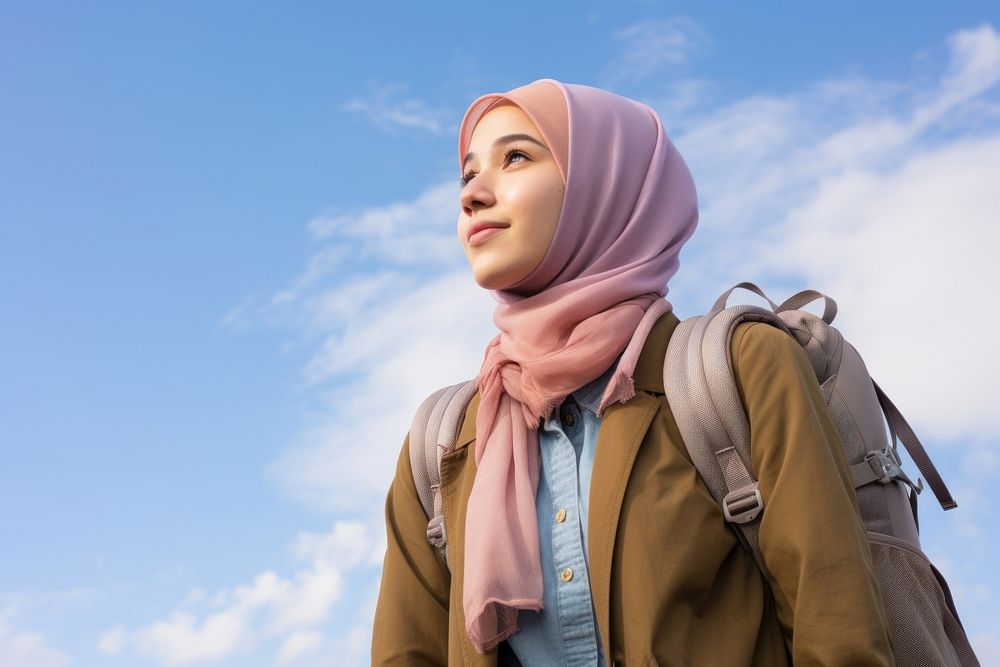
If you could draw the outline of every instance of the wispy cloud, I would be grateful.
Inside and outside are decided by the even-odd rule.
[[[100,590],[91,586],[81,586],[67,589],[13,591],[0,594],[0,610],[6,609],[10,613],[16,612],[20,615],[39,617],[51,616],[55,612],[69,610],[92,609],[105,599],[105,594]],[[5,617],[0,614],[0,619]]]
[[[314,238],[334,242],[333,248],[344,249],[349,243],[352,252],[349,256],[358,262],[368,263],[374,260],[407,266],[435,264],[442,261],[454,263],[458,242],[455,230],[459,212],[457,179],[451,179],[426,189],[416,200],[374,207],[356,213],[320,215],[309,222],[308,227]]]
[[[386,130],[418,130],[433,134],[453,133],[457,131],[453,111],[448,109],[435,108],[424,101],[407,95],[408,87],[401,84],[383,84],[371,82],[363,93],[344,102],[341,108],[346,111],[360,115]]]
[[[222,326],[245,327],[256,320],[278,318],[282,314],[294,316],[311,330],[335,329],[355,319],[388,295],[398,294],[413,286],[412,278],[460,268],[462,260],[455,231],[458,215],[457,180],[442,180],[439,184],[429,186],[413,201],[399,201],[355,211],[324,211],[309,221],[306,226],[316,245],[301,272],[286,286],[269,296],[253,295],[223,317]]]
[[[703,51],[711,43],[708,34],[693,20],[683,17],[675,17],[670,19],[640,21],[614,32],[613,39],[621,44],[620,52],[601,72],[599,78],[604,86],[615,87],[624,83],[636,83],[644,80],[665,67],[685,64],[695,55]]]
[[[668,134],[690,128],[689,118],[697,118],[697,112],[707,107],[717,89],[716,83],[704,79],[672,77],[660,87],[654,95],[648,95],[642,100],[657,108]]]

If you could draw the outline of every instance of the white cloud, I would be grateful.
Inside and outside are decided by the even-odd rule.
[[[1000,204],[994,192],[1000,180],[1000,133],[991,137],[957,142],[910,156],[900,168],[882,174],[854,166],[822,179],[812,200],[792,211],[767,237],[774,244],[759,248],[758,269],[779,263],[842,299],[844,326],[866,358],[870,371],[923,428],[923,432],[937,439],[971,438],[993,440],[1000,434],[994,395],[974,388],[989,386],[1000,371],[1000,362],[994,354],[982,354],[978,344],[983,332],[1000,327],[997,310],[988,308],[997,274],[992,258],[1000,242]],[[946,327],[947,318],[956,318],[954,327]],[[921,370],[914,378],[914,364]],[[962,317],[973,319],[963,326]]]
[[[433,390],[476,375],[484,347],[491,336],[492,302],[464,271],[451,272],[423,283],[413,280],[403,281],[375,307],[366,311],[339,332],[331,333],[306,368],[310,383],[336,376],[353,378],[328,391],[324,416],[320,424],[304,437],[302,444],[278,459],[269,471],[290,494],[313,506],[336,511],[352,511],[382,503],[402,441],[418,403]]]
[[[933,122],[958,105],[988,90],[1000,82],[1000,38],[993,27],[989,25],[983,25],[975,29],[959,31],[949,36],[948,41],[952,54],[949,74],[943,81],[940,94],[916,114],[915,119],[920,125]]]
[[[17,629],[9,621],[14,615],[16,609],[12,605],[0,609],[0,665],[42,667],[63,667],[71,664],[70,656],[47,645],[44,637],[41,633]]]
[[[134,640],[140,652],[168,664],[182,664],[221,659],[239,650],[246,651],[251,649],[255,640],[253,621],[255,613],[261,608],[270,604],[288,590],[290,584],[272,572],[268,571],[257,575],[250,586],[239,586],[226,596],[228,605],[220,611],[209,614],[200,620],[192,613],[175,611],[165,620],[158,621],[134,634]]]
[[[380,522],[374,512],[368,523],[338,521],[327,534],[301,532],[288,548],[294,562],[302,566],[290,576],[282,576],[271,570],[261,572],[249,583],[209,595],[199,588],[190,592],[176,609],[163,619],[133,630],[118,624],[105,633],[98,642],[99,650],[107,654],[118,654],[127,648],[163,664],[175,665],[216,662],[239,655],[247,655],[277,641],[276,661],[281,664],[292,663],[321,649],[324,643],[322,631],[335,605],[343,598],[348,577],[369,579],[380,564],[384,546]],[[334,635],[346,641],[357,632],[352,625],[343,633]]]
[[[996,309],[987,308],[997,274],[991,256],[1000,241],[1000,203],[993,194],[1000,177],[1000,130],[978,131],[975,135],[934,139],[942,123],[980,95],[995,91],[1000,65],[997,34],[988,27],[951,36],[952,58],[948,74],[934,90],[914,91],[893,84],[884,95],[856,80],[843,85],[828,84],[779,98],[754,97],[715,112],[696,128],[676,138],[691,166],[702,197],[702,221],[670,289],[694,311],[704,309],[725,286],[749,278],[772,288],[772,298],[786,298],[790,289],[814,287],[830,294],[842,307],[837,322],[864,355],[870,370],[926,437],[945,439],[996,440],[1000,423],[989,392],[975,389],[988,386],[1000,367],[994,355],[979,355],[978,335],[1000,325]],[[894,110],[876,114],[857,106],[858,90],[878,109],[894,98]],[[948,327],[949,318],[971,317],[974,325]]]
[[[956,33],[948,42],[962,45],[962,50],[953,50],[948,73],[931,89],[903,82],[871,81],[858,76],[815,83],[787,95],[754,95],[699,117],[685,117],[683,132],[673,137],[694,173],[702,205],[702,220],[691,246],[708,246],[718,253],[737,245],[729,241],[734,233],[755,238],[781,220],[791,206],[801,206],[810,199],[824,182],[848,169],[868,169],[885,176],[908,160],[934,146],[933,139],[945,126],[955,135],[951,120],[983,102],[985,93],[994,91],[999,64],[993,55],[1000,39],[991,27]],[[936,146],[940,148],[947,143],[939,139]]]

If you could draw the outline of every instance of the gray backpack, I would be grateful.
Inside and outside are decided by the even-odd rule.
[[[723,292],[708,314],[682,320],[672,334],[664,361],[664,385],[668,390],[671,408],[691,459],[743,545],[763,568],[758,543],[759,517],[765,509],[751,465],[749,427],[730,364],[729,345],[734,327],[747,320],[766,323],[787,332],[802,346],[812,366],[844,446],[845,455],[854,478],[855,491],[870,544],[876,574],[887,615],[895,660],[900,667],[938,665],[964,667],[979,666],[960,621],[946,582],[919,547],[916,498],[924,486],[919,479],[914,483],[902,469],[895,442],[898,437],[944,509],[957,507],[926,452],[900,412],[870,376],[859,354],[832,324],[838,308],[832,299],[814,290],[803,290],[777,306],[753,283],[743,282]],[[447,563],[447,542],[438,487],[440,458],[454,448],[463,414],[476,389],[474,379],[439,390],[423,401],[414,418],[409,439],[411,465],[418,493],[429,520],[428,537]],[[725,306],[732,291],[742,287],[757,293],[770,304],[771,310],[751,305]],[[826,303],[822,318],[800,309],[820,297]]]

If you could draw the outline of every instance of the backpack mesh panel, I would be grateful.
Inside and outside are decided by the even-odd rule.
[[[897,665],[938,665],[950,667],[979,667],[978,662],[953,610],[946,584],[923,554],[913,550],[883,541],[877,536],[869,536],[877,580],[883,596],[894,655]]]

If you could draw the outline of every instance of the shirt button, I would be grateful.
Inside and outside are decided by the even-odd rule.
[[[562,523],[565,521],[567,514],[565,509],[559,509],[555,515],[555,519],[557,523]]]
[[[571,412],[567,412],[562,415],[562,419],[565,425],[569,427],[574,426],[575,422],[575,416]]]
[[[567,582],[571,581],[573,577],[572,569],[567,567],[560,574],[562,581]]]

